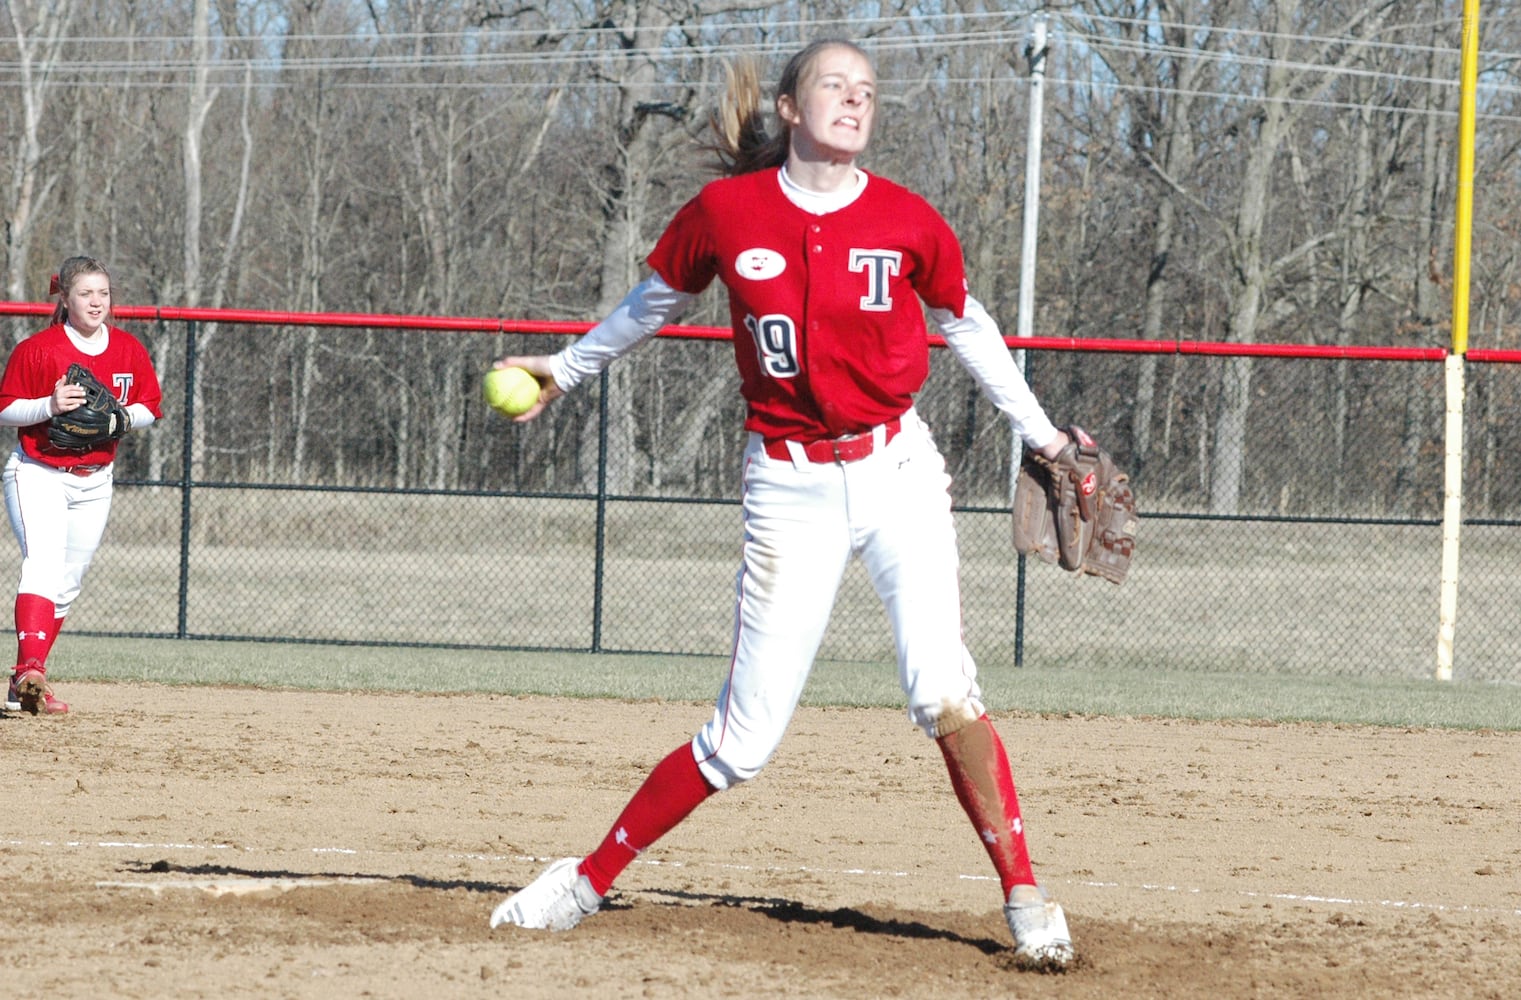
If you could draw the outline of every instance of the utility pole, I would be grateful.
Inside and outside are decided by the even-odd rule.
[[[1047,52],[1047,17],[1042,13],[1033,16],[1032,37],[1025,50],[1025,55],[1030,67],[1031,84],[1023,208],[1023,236],[1020,263],[1021,275],[1017,316],[1017,336],[1026,338],[1033,335],[1034,287],[1037,252],[1041,174],[1044,80]],[[1024,371],[1024,351],[1015,355],[1020,367]]]
[[[1030,67],[1031,87],[1023,209],[1023,235],[1020,262],[1021,277],[1017,310],[1016,337],[1027,338],[1033,335],[1034,287],[1041,173],[1040,169],[1045,65],[1048,52],[1046,15],[1038,13],[1032,18],[1032,37],[1024,52]],[[1017,580],[1014,666],[1023,666],[1027,557],[1021,552],[1017,558]],[[1009,494],[1012,507],[1023,458],[1023,443],[1016,433],[1012,438]],[[1021,349],[1014,352],[1015,363],[1023,376],[1027,370],[1026,352]]]

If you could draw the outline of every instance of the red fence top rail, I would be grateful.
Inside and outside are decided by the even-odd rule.
[[[377,314],[362,314],[129,305],[112,307],[113,317],[119,320],[149,320],[211,322],[251,325],[383,328],[422,330],[564,334],[583,334],[592,324],[586,322]],[[48,304],[0,302],[0,315],[51,315],[53,306]]]
[[[112,308],[117,320],[158,320],[174,322],[219,322],[250,325],[379,328],[411,330],[533,334],[580,335],[593,327],[591,322],[379,314],[305,312],[125,305]],[[1010,349],[1216,356],[1254,356],[1409,361],[1440,361],[1448,355],[1444,347],[1352,346],[1124,339],[1114,338],[1004,337]],[[727,327],[674,325],[663,328],[658,335],[683,339],[730,340],[733,332]],[[50,317],[54,305],[50,303],[0,302],[0,315]],[[1471,350],[1465,356],[1474,361],[1521,362],[1521,351]],[[945,347],[945,338],[931,334],[930,344]]]
[[[1471,349],[1465,353],[1465,357],[1473,361],[1499,363],[1521,363],[1521,350],[1507,349]]]

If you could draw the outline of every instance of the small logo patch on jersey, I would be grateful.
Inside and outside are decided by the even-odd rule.
[[[741,252],[735,260],[735,272],[741,277],[752,280],[767,280],[779,276],[786,269],[786,260],[779,252],[765,248],[751,248]]]

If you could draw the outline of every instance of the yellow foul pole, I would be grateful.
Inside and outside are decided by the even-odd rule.
[[[1445,362],[1446,388],[1444,498],[1439,634],[1435,678],[1448,681],[1452,676],[1458,580],[1458,561],[1462,505],[1464,378],[1464,355],[1467,350],[1473,185],[1473,154],[1477,65],[1479,0],[1465,0],[1462,27],[1460,105],[1452,302],[1452,348]]]

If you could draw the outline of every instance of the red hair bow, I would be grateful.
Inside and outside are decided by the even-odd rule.
[[[60,286],[59,278],[59,274],[53,274],[50,278],[49,296],[61,294],[62,290]]]

